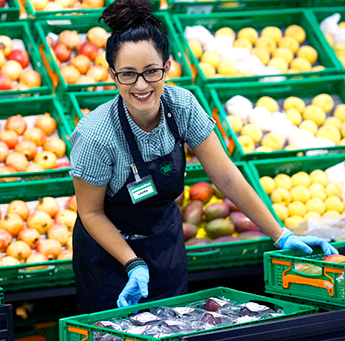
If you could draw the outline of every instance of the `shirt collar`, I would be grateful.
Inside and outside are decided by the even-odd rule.
[[[139,127],[137,125],[133,120],[130,115],[128,111],[124,101],[123,102],[124,110],[130,126],[133,133],[138,139],[147,139],[151,136],[157,133],[162,127],[165,123],[164,107],[162,102],[160,99],[160,120],[159,125],[150,132],[146,132]]]

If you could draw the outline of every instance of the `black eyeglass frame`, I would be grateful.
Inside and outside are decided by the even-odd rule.
[[[117,79],[120,84],[125,85],[132,85],[136,83],[138,81],[139,77],[141,77],[148,83],[153,83],[158,82],[162,80],[166,71],[165,66],[162,67],[164,68],[154,68],[146,70],[145,71],[140,73],[132,71],[117,72],[112,68],[110,67],[111,70]],[[162,75],[160,79],[158,80],[153,81],[149,81],[146,79],[144,74],[149,70],[157,70],[162,71]],[[131,72],[136,74],[136,78],[134,82],[128,83],[122,83],[119,79],[119,74],[125,73],[127,72]]]

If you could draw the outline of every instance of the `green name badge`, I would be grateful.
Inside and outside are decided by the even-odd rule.
[[[127,185],[127,188],[131,198],[131,199],[134,205],[135,204],[142,201],[154,196],[158,194],[158,193],[155,187],[152,177],[150,175],[143,178],[142,178],[140,182],[135,181]]]

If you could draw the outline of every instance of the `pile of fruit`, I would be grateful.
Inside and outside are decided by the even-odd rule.
[[[342,193],[344,185],[342,182],[331,182],[327,174],[320,169],[316,169],[309,174],[302,171],[294,174],[291,177],[285,174],[279,174],[275,177],[264,176],[260,178],[260,182],[263,188],[270,197],[273,204],[272,206],[280,220],[283,221],[286,227],[295,227],[311,218],[325,217],[345,215],[345,197],[342,201]]]
[[[64,141],[58,137],[56,130],[56,122],[48,112],[43,115],[27,116],[23,118],[20,114],[7,118],[5,125],[5,129],[0,130],[0,164],[3,163],[6,165],[0,167],[0,174],[10,174],[18,172],[38,172],[53,168],[70,167],[69,162],[65,162],[63,158],[69,160],[65,157],[66,149],[66,145]],[[0,181],[16,181],[16,178],[12,177],[10,178],[1,178]],[[59,158],[62,162],[58,163]]]
[[[342,64],[345,68],[345,22],[339,22],[341,16],[337,13],[327,18],[321,22],[320,27],[325,37],[329,44],[335,52],[335,53]]]
[[[104,0],[51,0],[53,1],[45,0],[29,0],[34,10],[39,11],[60,11],[64,10],[87,9],[100,8],[104,7]]]
[[[183,221],[183,227],[186,246],[202,245],[212,243],[217,243],[237,241],[261,238],[265,236],[254,223],[247,218],[230,200],[224,197],[214,185],[207,182],[199,182],[191,186],[185,186],[184,192],[176,200],[180,205]]]
[[[143,335],[152,336],[157,338],[177,334],[208,330],[218,327],[260,320],[273,317],[283,316],[286,313],[280,308],[274,310],[264,305],[255,302],[239,303],[222,296],[218,297],[212,297],[206,300],[194,302],[184,307],[166,307],[150,308],[150,311],[140,312],[132,316],[123,319],[117,318],[107,321],[100,321],[94,324],[96,326],[124,332],[136,335]],[[93,335],[96,341],[117,341],[122,339],[108,334],[98,332]]]
[[[310,71],[321,71],[325,68],[318,64],[318,53],[314,48],[306,44],[306,34],[303,28],[297,25],[292,25],[283,30],[277,27],[271,26],[265,27],[260,33],[250,26],[242,29],[236,34],[231,27],[222,27],[213,34],[204,27],[199,26],[187,26],[184,33],[191,51],[199,61],[199,66],[203,72],[205,77],[241,77],[257,75],[271,75],[289,73],[296,73]]]
[[[39,73],[32,69],[29,56],[25,48],[23,41],[18,39],[12,39],[9,37],[4,35],[0,35],[0,90],[27,90],[31,88],[39,87],[41,84],[41,77]],[[18,46],[18,48],[13,48],[13,46]]]
[[[261,152],[269,152],[283,149],[287,150],[306,149],[324,147],[330,147],[338,145],[345,145],[345,104],[338,104],[335,108],[333,98],[328,94],[323,93],[316,96],[311,100],[304,100],[300,98],[291,96],[282,101],[281,106],[273,98],[266,96],[259,98],[254,107],[252,102],[246,98],[238,95],[231,98],[225,103],[225,109],[228,115],[226,118],[229,124],[238,137],[238,141],[242,147],[244,153]]]
[[[17,265],[23,263],[38,263],[56,259],[72,259],[72,232],[77,216],[77,207],[75,195],[70,197],[62,198],[45,197],[32,202],[25,202],[21,200],[15,200],[7,204],[0,205],[0,250],[5,257],[0,254],[0,265],[4,266]],[[28,270],[35,270],[46,268],[46,266],[29,267]],[[6,214],[2,217],[1,218],[1,214]]]

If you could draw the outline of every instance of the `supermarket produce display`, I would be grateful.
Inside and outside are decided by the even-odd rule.
[[[176,200],[176,214],[181,217],[181,253],[186,254],[190,291],[183,296],[165,295],[163,299],[132,306],[108,310],[77,315],[75,275],[72,261],[74,245],[80,251],[80,242],[73,238],[73,229],[78,216],[76,194],[71,175],[73,133],[81,119],[91,117],[99,106],[115,99],[123,90],[123,84],[117,84],[119,69],[111,73],[106,56],[106,45],[112,31],[99,17],[113,0],[6,0],[0,2],[0,318],[2,327],[0,337],[10,341],[24,338],[42,340],[117,340],[274,340],[277,332],[282,340],[341,338],[345,333],[342,323],[344,306],[345,222],[345,95],[344,53],[345,0],[202,0],[150,0],[154,14],[163,25],[169,44],[168,59],[171,66],[164,83],[189,91],[208,116],[215,120],[214,133],[220,142],[223,158],[230,158],[273,216],[277,227],[287,228],[276,244],[259,228],[261,224],[251,212],[256,209],[252,201],[238,207],[221,193],[222,186],[214,176],[214,165],[206,166],[205,155],[198,154],[183,141],[184,154],[180,195]],[[338,254],[330,254],[330,248],[313,245],[315,237],[329,240]],[[292,249],[304,240],[314,249],[312,254]],[[215,286],[227,286],[250,292],[268,293],[262,296]],[[160,177],[171,172],[171,165],[160,166]],[[137,77],[141,85],[149,76],[145,72]],[[150,286],[155,280],[149,262]],[[44,304],[51,306],[46,316],[41,308]],[[176,184],[169,183],[163,191],[171,190]],[[183,282],[182,276],[174,276],[172,281]],[[103,294],[92,295],[99,301]],[[180,259],[175,253],[173,263]]]

